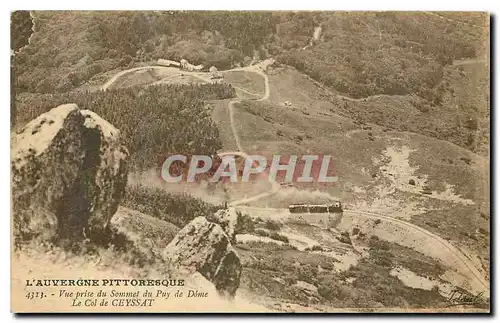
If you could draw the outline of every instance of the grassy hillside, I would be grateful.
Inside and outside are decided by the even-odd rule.
[[[335,103],[338,98],[322,85],[290,68],[276,68],[270,70],[270,102],[243,101],[234,106],[234,121],[241,143],[247,153],[274,154],[331,154],[332,166],[339,178],[339,182],[335,186],[326,187],[320,186],[303,188],[301,184],[294,184],[299,188],[281,189],[275,196],[255,202],[254,206],[285,207],[292,203],[325,203],[325,198],[341,198],[346,208],[359,209],[395,216],[414,222],[451,241],[457,246],[479,257],[480,262],[486,267],[489,261],[488,243],[489,223],[489,167],[488,160],[448,141],[436,139],[439,133],[423,135],[400,128],[398,123],[405,122],[411,124],[412,118],[422,113],[406,101],[408,96],[388,96],[361,102],[348,102],[368,117],[379,118],[381,126],[358,118],[349,119],[350,113],[342,109]],[[223,129],[227,129],[229,117],[222,106],[214,109],[217,125]],[[230,132],[221,137],[224,149],[228,150],[234,148],[234,139]],[[434,116],[429,122],[446,124],[447,120],[438,117],[440,111],[430,112]],[[401,118],[384,118],[384,113]],[[292,106],[284,106],[283,101],[290,101]],[[374,110],[362,111],[361,107]],[[409,115],[405,108],[409,111],[417,111]]]
[[[345,13],[322,14],[316,24],[322,28],[321,38],[306,48],[307,42],[290,49],[279,51],[279,62],[293,66],[326,87],[332,93],[324,94],[323,99],[329,100],[336,106],[333,111],[362,122],[376,124],[399,131],[410,131],[449,141],[483,155],[488,156],[489,108],[489,82],[488,47],[489,26],[486,14],[451,14],[453,19],[430,13],[393,13],[389,12],[367,13]],[[298,32],[284,31],[285,39],[289,39]],[[303,25],[311,32],[311,26]],[[461,22],[470,20],[475,24]]]
[[[322,305],[329,305],[335,308],[375,308],[379,307],[422,308],[439,307],[446,306],[446,299],[438,293],[438,289],[428,290],[408,287],[391,274],[391,269],[400,266],[411,269],[425,277],[437,277],[445,271],[438,262],[431,258],[407,248],[372,237],[367,237],[363,243],[368,251],[368,255],[347,271],[340,272],[335,269],[336,258],[327,253],[299,251],[287,245],[277,245],[273,243],[255,242],[239,243],[236,248],[242,258],[243,270],[243,279],[241,289],[264,295],[271,299],[314,307]]]

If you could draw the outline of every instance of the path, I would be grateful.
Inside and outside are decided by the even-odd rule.
[[[240,99],[234,99],[229,102],[228,107],[229,111],[231,128],[236,142],[237,147],[239,151],[237,152],[227,152],[219,154],[219,156],[232,155],[238,155],[247,158],[248,154],[245,153],[240,141],[235,125],[234,118],[234,104],[242,102]],[[270,196],[274,194],[279,190],[281,186],[274,181],[270,181],[272,187],[269,191],[250,197],[230,202],[228,205],[232,207],[248,203],[262,199]],[[270,95],[269,80],[267,75],[260,69],[258,65],[255,65],[243,68],[237,68],[230,71],[241,71],[252,72],[256,73],[260,75],[264,78],[265,88],[264,95],[260,99],[252,100],[259,101],[268,100]]]
[[[164,69],[171,70],[173,69],[178,70],[178,69],[171,67],[152,65],[137,67],[122,71],[116,74],[103,85],[99,88],[104,91],[108,90],[118,79],[128,74],[142,70]],[[199,76],[200,72],[182,71],[182,74],[190,75],[206,82],[210,82],[210,78],[207,78],[200,75]],[[160,82],[166,78],[160,80],[154,83]]]

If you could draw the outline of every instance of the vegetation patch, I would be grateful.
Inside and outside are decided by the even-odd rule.
[[[63,103],[75,103],[82,109],[90,109],[119,129],[124,143],[128,149],[131,156],[132,166],[136,170],[142,170],[160,167],[166,156],[172,153],[190,155],[195,154],[214,155],[222,146],[219,137],[219,132],[215,124],[211,119],[210,112],[206,107],[205,100],[226,99],[235,96],[234,88],[226,84],[205,84],[201,85],[172,85],[152,86],[144,89],[138,88],[131,88],[93,92],[74,92],[52,95],[26,95],[21,97],[17,105],[17,120],[12,120],[18,127],[53,108]]]
[[[131,185],[127,187],[125,196],[122,202],[123,206],[133,209],[157,218],[174,224],[180,227],[183,227],[196,217],[201,216],[205,217],[214,213],[224,206],[215,206],[204,202],[200,199],[194,198],[187,194],[171,194],[159,188],[149,188],[139,185]]]
[[[421,289],[414,289],[406,286],[397,278],[390,275],[390,270],[396,266],[402,266],[416,270],[419,274],[435,277],[443,273],[444,269],[433,259],[408,248],[373,237],[368,240],[369,255],[345,272],[337,272],[333,265],[337,259],[317,253],[290,249],[287,245],[277,245],[272,243],[256,242],[250,242],[236,245],[244,266],[241,285],[243,289],[250,289],[257,292],[265,292],[269,297],[292,302],[308,304],[323,303],[342,308],[371,308],[380,307],[423,308],[442,307],[447,305],[445,298],[440,295],[436,289],[429,291]],[[317,287],[317,294],[295,287],[296,281],[302,281]]]

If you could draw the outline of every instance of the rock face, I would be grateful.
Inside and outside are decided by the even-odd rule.
[[[291,285],[300,289],[305,292],[308,296],[318,296],[318,289],[315,285],[302,281],[298,280],[294,285]]]
[[[91,238],[99,237],[102,230],[106,228],[111,218],[116,211],[124,193],[127,177],[127,165],[128,153],[125,147],[120,143],[119,132],[116,128],[89,110],[79,110],[75,104],[65,104],[57,107],[29,122],[18,134],[13,136],[11,149],[12,191],[14,222],[14,232],[16,239],[25,239],[40,236],[45,238],[81,239],[85,236]]]
[[[229,237],[232,243],[236,242],[236,229],[238,221],[238,216],[236,211],[233,207],[228,209],[222,209],[217,211],[217,212],[206,217],[208,221],[216,223],[220,225],[221,227]]]
[[[230,242],[230,238],[218,224],[209,221],[204,217],[197,217],[185,226],[169,244],[164,251],[164,257],[166,261],[180,267],[188,268],[193,272],[197,271],[214,284],[217,290],[222,296],[233,297],[240,283],[241,269],[241,265],[239,257]]]

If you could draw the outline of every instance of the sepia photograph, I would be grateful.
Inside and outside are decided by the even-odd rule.
[[[10,64],[11,312],[21,313],[490,313],[491,224],[490,215],[490,13],[473,11],[67,11],[22,10],[10,12]]]

